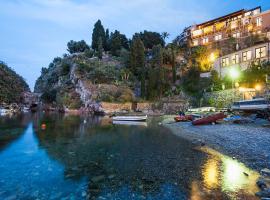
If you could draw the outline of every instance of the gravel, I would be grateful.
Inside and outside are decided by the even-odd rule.
[[[256,170],[260,170],[263,168],[270,168],[270,128],[264,127],[260,125],[256,124],[222,124],[199,126],[194,126],[189,122],[178,123],[165,123],[165,126],[172,130],[173,133],[178,136],[192,141],[193,142],[199,141],[202,143],[223,153],[236,158],[250,167]]]

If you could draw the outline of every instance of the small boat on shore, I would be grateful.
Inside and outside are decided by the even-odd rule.
[[[212,115],[199,119],[192,121],[192,124],[195,125],[205,125],[213,123],[215,123],[219,120],[226,118],[226,115],[222,112],[220,113],[219,113]]]
[[[177,122],[183,122],[192,121],[193,120],[193,116],[191,115],[185,115],[181,116],[178,116],[173,119]]]
[[[112,117],[112,120],[115,121],[146,121],[147,119],[147,115],[145,116],[116,116]]]
[[[135,126],[142,126],[147,127],[147,122],[143,121],[113,121],[112,123],[115,125],[120,125]]]

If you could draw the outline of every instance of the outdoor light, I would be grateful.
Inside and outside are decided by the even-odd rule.
[[[211,53],[209,58],[210,62],[214,62],[216,58],[215,54],[213,52]]]
[[[238,78],[240,74],[238,70],[236,68],[232,67],[232,69],[231,67],[229,73],[232,79],[237,79]]]
[[[257,91],[260,91],[262,88],[260,84],[257,84],[255,87],[256,92]]]

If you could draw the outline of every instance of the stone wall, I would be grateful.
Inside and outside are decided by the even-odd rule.
[[[153,110],[153,103],[149,102],[139,102],[141,103],[137,103],[137,111],[148,112]]]
[[[211,106],[219,108],[229,108],[232,104],[233,102],[243,100],[246,95],[245,92],[242,92],[237,89],[228,89],[230,90],[217,91],[215,92],[205,93],[204,98],[204,105]],[[254,94],[250,94],[251,96]]]
[[[189,104],[187,101],[173,101],[171,102],[163,102],[163,109],[162,109],[165,114],[175,114],[179,112],[179,111],[183,111],[184,112],[188,110]]]
[[[115,103],[101,102],[101,107],[105,113],[112,113],[117,112],[128,111],[132,111],[132,103]]]

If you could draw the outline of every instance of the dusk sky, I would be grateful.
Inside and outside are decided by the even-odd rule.
[[[243,8],[248,9],[261,5],[263,10],[270,9],[270,4],[269,0],[136,0],[132,1],[124,0],[32,0],[0,0],[0,18],[1,32],[0,42],[1,46],[0,51],[0,59],[6,63],[11,67],[19,74],[24,77],[32,90],[36,80],[40,74],[41,67],[47,67],[54,57],[61,56],[66,52],[66,45],[69,40],[85,40],[89,45],[91,42],[91,36],[94,23],[100,18],[104,26],[112,31],[116,29],[132,38],[133,33],[145,30],[171,33],[168,42],[175,38],[185,27],[193,24],[198,23],[236,11]]]

